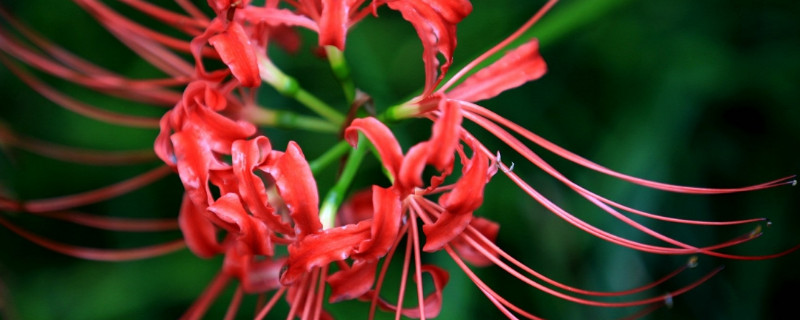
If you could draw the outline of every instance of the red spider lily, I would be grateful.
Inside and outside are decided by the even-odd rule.
[[[411,318],[434,318],[441,312],[442,292],[450,277],[446,270],[422,263],[422,252],[445,251],[499,310],[509,317],[538,317],[504,299],[470,269],[465,261],[474,266],[496,265],[525,284],[567,301],[599,307],[658,306],[708,280],[718,269],[668,294],[617,302],[605,302],[583,297],[625,297],[650,289],[690,267],[692,262],[650,284],[619,292],[596,292],[573,287],[546,277],[518,261],[495,244],[500,225],[473,214],[482,204],[485,185],[499,170],[556,215],[581,229],[604,240],[641,251],[663,254],[702,254],[734,259],[766,259],[788,254],[800,246],[776,254],[757,256],[733,255],[718,251],[759,237],[758,231],[702,248],[666,236],[628,218],[621,211],[672,222],[710,226],[755,223],[766,219],[717,222],[676,219],[647,213],[610,201],[572,182],[528,148],[529,141],[588,168],[644,186],[673,192],[706,194],[751,191],[795,182],[787,178],[743,188],[717,189],[677,186],[636,178],[606,169],[551,143],[476,103],[543,76],[547,70],[535,39],[507,52],[499,60],[467,77],[467,72],[514,41],[556,3],[552,0],[515,33],[456,73],[448,82],[439,87],[451,65],[456,44],[456,26],[473,10],[467,0],[391,0],[385,1],[337,0],[287,1],[267,0],[263,6],[254,6],[248,1],[208,0],[215,16],[208,17],[187,1],[177,0],[186,13],[170,11],[139,0],[125,0],[121,2],[183,33],[187,39],[177,38],[135,23],[97,0],[74,0],[124,43],[168,76],[164,79],[131,80],[78,58],[27,29],[2,10],[0,14],[34,46],[0,28],[0,59],[14,74],[44,96],[63,107],[96,120],[128,126],[161,129],[154,145],[155,155],[138,152],[106,153],[59,146],[25,137],[0,125],[0,138],[6,144],[67,161],[133,163],[157,157],[167,164],[128,180],[96,190],[62,197],[20,201],[0,197],[0,210],[25,212],[108,230],[139,231],[181,230],[184,240],[142,248],[111,250],[71,246],[41,237],[0,218],[0,224],[35,243],[72,256],[101,260],[129,260],[161,255],[187,246],[195,255],[204,258],[225,255],[219,273],[184,315],[187,319],[201,318],[230,282],[239,282],[225,318],[234,318],[244,294],[273,292],[271,300],[259,305],[258,318],[263,318],[283,296],[290,306],[288,318],[329,318],[322,306],[329,285],[329,302],[356,299],[371,301],[370,318],[378,307]],[[382,5],[399,12],[414,28],[422,42],[425,82],[421,95],[387,112],[384,119],[397,120],[408,117],[426,117],[433,121],[431,138],[404,151],[389,127],[375,117],[353,119],[355,111],[347,118],[308,106],[328,120],[326,130],[343,133],[344,140],[357,149],[371,142],[392,184],[388,188],[376,186],[357,195],[341,209],[335,224],[322,218],[316,179],[299,143],[291,141],[283,151],[274,149],[269,138],[258,133],[256,124],[276,124],[263,119],[277,116],[256,105],[256,94],[263,80],[288,97],[302,99],[297,81],[283,74],[270,60],[266,48],[272,40],[290,49],[297,48],[298,38],[292,27],[302,27],[319,34],[319,45],[344,50],[348,29]],[[464,118],[487,130],[535,165],[616,218],[669,245],[651,245],[617,236],[584,222],[557,206],[518,176],[463,126]],[[148,184],[172,171],[177,173],[185,191],[177,219],[133,220],[93,216],[67,210],[112,198]],[[52,88],[21,67],[19,63],[111,96],[172,108],[158,120],[115,113],[79,102]],[[393,303],[381,298],[381,290],[391,259],[406,238],[398,302]],[[403,301],[412,259],[418,306],[405,308]],[[435,290],[425,296],[423,273],[430,275]],[[436,172],[427,183],[422,172],[430,165]],[[219,60],[219,69],[207,70],[210,60]],[[191,55],[194,64],[185,60],[180,54]]]
[[[619,220],[655,238],[667,242],[670,246],[651,245],[617,236],[586,223],[564,210],[542,195],[503,164],[498,154],[493,164],[523,190],[559,217],[581,229],[604,240],[644,252],[664,254],[702,254],[731,259],[754,260],[769,259],[785,255],[799,249],[799,245],[779,253],[755,256],[734,255],[717,251],[761,236],[760,229],[724,242],[704,247],[697,247],[663,235],[623,215],[622,211],[655,219],[679,223],[712,226],[745,224],[766,221],[762,218],[722,222],[687,220],[660,216],[631,208],[602,197],[574,183],[543,160],[512,134],[517,134],[529,141],[580,165],[639,185],[672,192],[698,194],[714,194],[750,191],[797,183],[792,176],[747,187],[720,189],[690,187],[666,184],[629,176],[603,167],[561,148],[483,107],[473,102],[491,98],[507,90],[539,78],[546,73],[546,65],[538,50],[538,44],[535,39],[505,53],[500,59],[470,76],[454,88],[449,89],[474,67],[512,42],[535,23],[557,1],[550,1],[515,33],[470,63],[440,88],[435,90],[439,79],[426,72],[426,88],[420,96],[394,110],[401,117],[410,116],[427,117],[434,120],[434,135],[450,136],[436,143],[437,152],[427,151],[425,142],[411,148],[407,156],[401,160],[388,149],[377,147],[385,168],[400,181],[413,181],[410,185],[419,186],[421,182],[416,174],[406,178],[402,169],[397,170],[399,161],[403,169],[414,165],[417,174],[426,163],[441,170],[453,145],[460,141],[471,146],[477,155],[483,153],[484,157],[492,157],[493,153],[460,125],[462,117],[487,130],[531,162]],[[656,297],[627,302],[611,303],[585,299],[550,288],[544,283],[568,292],[594,296],[624,296],[650,288],[674,275],[677,271],[660,280],[636,289],[620,292],[592,292],[568,286],[546,277],[524,265],[500,249],[476,227],[471,225],[471,211],[480,205],[480,197],[475,197],[476,206],[468,206],[470,215],[454,215],[446,203],[452,198],[444,195],[439,199],[446,204],[440,207],[428,202],[414,202],[417,206],[416,214],[426,224],[423,228],[428,236],[424,251],[435,251],[443,247],[488,298],[508,317],[515,318],[512,312],[533,320],[537,317],[503,299],[473,273],[461,260],[477,256],[485,261],[499,266],[516,278],[549,294],[577,303],[596,306],[617,307],[664,303],[664,297]],[[387,135],[388,129],[369,129],[372,134],[365,134],[375,145],[384,146],[394,139]],[[669,294],[669,298],[687,291],[705,281],[716,273],[718,269],[693,283]],[[471,181],[466,174],[457,183],[453,193],[457,190],[459,182],[481,190],[485,181]],[[468,248],[470,253],[459,256],[453,248]],[[462,195],[480,195],[477,190]],[[354,123],[353,127],[363,130],[360,123]],[[381,126],[376,120],[371,126]],[[448,246],[448,242],[453,242],[453,247]]]

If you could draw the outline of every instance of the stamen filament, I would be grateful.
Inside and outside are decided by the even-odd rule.
[[[109,261],[125,261],[136,260],[154,257],[170,253],[181,249],[185,247],[183,239],[161,244],[138,248],[130,249],[103,249],[75,246],[59,243],[49,239],[39,236],[17,226],[0,217],[0,224],[20,236],[34,243],[51,250],[67,255],[88,260]]]

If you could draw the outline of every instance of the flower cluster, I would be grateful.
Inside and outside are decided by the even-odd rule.
[[[0,28],[0,60],[23,81],[53,102],[84,116],[119,125],[159,129],[154,146],[155,155],[166,164],[144,174],[98,190],[56,198],[27,200],[0,198],[0,210],[32,213],[108,230],[154,231],[179,228],[184,239],[146,248],[107,250],[72,246],[38,236],[0,217],[0,224],[31,241],[64,254],[95,260],[126,260],[157,256],[186,247],[199,257],[225,256],[218,275],[183,316],[199,319],[230,282],[239,283],[227,317],[234,317],[243,294],[273,294],[261,305],[255,318],[263,318],[282,297],[290,306],[288,318],[328,318],[323,301],[364,300],[371,304],[370,318],[378,308],[411,318],[434,318],[441,312],[443,290],[450,276],[447,270],[423,262],[422,253],[445,251],[489,300],[507,317],[538,317],[506,300],[469,268],[495,265],[526,284],[557,297],[581,304],[605,307],[649,306],[645,313],[713,277],[718,269],[676,290],[646,298],[629,298],[668,280],[693,262],[652,283],[621,292],[596,292],[573,287],[539,274],[495,245],[500,225],[474,213],[482,205],[485,186],[496,175],[505,175],[532,198],[569,223],[601,239],[640,251],[662,254],[699,254],[734,259],[767,259],[784,255],[798,248],[763,256],[734,255],[719,251],[759,237],[757,231],[720,243],[700,247],[676,240],[626,216],[622,212],[659,220],[709,226],[760,223],[763,218],[721,222],[677,219],[641,211],[607,199],[571,181],[528,148],[533,143],[581,166],[642,186],[679,193],[712,194],[749,191],[796,183],[791,177],[742,188],[718,189],[678,186],[636,178],[600,166],[550,142],[477,103],[544,76],[547,68],[535,38],[508,49],[557,2],[550,0],[516,32],[448,78],[455,50],[457,25],[473,10],[468,0],[269,0],[258,6],[247,0],[208,0],[211,17],[187,1],[176,1],[185,12],[175,12],[141,0],[121,1],[134,9],[187,35],[182,40],[134,22],[98,0],[74,0],[121,41],[169,77],[162,79],[133,80],[86,62],[34,33],[4,10],[0,12],[9,25],[40,49],[35,51],[7,30]],[[366,17],[377,16],[383,6],[400,14],[414,29],[421,40],[425,80],[419,95],[377,113],[370,109],[369,96],[356,89],[343,56],[349,30]],[[616,219],[667,244],[654,245],[612,234],[573,216],[533,188],[464,125],[466,120],[487,131],[519,154]],[[172,172],[179,176],[185,192],[177,219],[135,221],[95,216],[67,210],[108,199],[148,184]],[[293,52],[301,40],[298,27],[317,34],[319,54],[328,60],[345,93],[349,112],[343,114],[305,90],[274,63],[267,52],[271,43]],[[21,67],[19,63],[109,95],[169,108],[160,119],[122,115],[79,102],[50,87]],[[19,135],[0,126],[1,142],[59,159],[84,163],[131,163],[153,160],[152,153],[111,154],[54,145]],[[274,146],[270,137],[259,132],[258,125],[297,128],[340,135],[341,142],[311,164],[302,151],[303,141],[290,141],[286,147]],[[424,118],[432,122],[429,138],[404,149],[389,126],[409,118]],[[359,192],[352,183],[363,158],[371,155],[378,159],[389,186],[374,185]],[[259,106],[258,91],[267,86],[297,101],[319,117]],[[398,301],[383,299],[380,291],[396,249],[405,248]],[[334,185],[321,201],[315,174],[338,158],[343,165]],[[416,282],[416,307],[407,307],[403,302],[408,277]],[[433,291],[423,289],[423,273],[431,276]],[[596,297],[629,297],[623,302],[607,302]],[[189,62],[180,54],[192,55]]]

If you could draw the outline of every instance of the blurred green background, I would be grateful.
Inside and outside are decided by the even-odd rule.
[[[794,1],[691,1],[563,0],[534,29],[550,72],[543,78],[481,104],[572,151],[609,168],[656,181],[698,186],[733,187],[758,183],[800,172],[796,151],[800,143],[800,89],[800,5]],[[177,318],[193,301],[221,266],[221,259],[201,260],[186,250],[154,259],[121,263],[83,261],[47,251],[4,229],[0,229],[0,317],[11,319],[92,319]],[[568,285],[595,290],[620,290],[652,282],[686,262],[689,257],[651,255],[612,245],[572,227],[530,199],[501,174],[487,185],[485,205],[476,213],[502,224],[498,244],[533,268]],[[700,287],[674,299],[674,305],[646,316],[652,319],[792,319],[797,317],[800,253],[768,261],[732,261],[701,256],[698,267],[636,298],[661,294],[680,288],[723,264],[727,268]],[[769,217],[773,223],[762,238],[726,252],[755,255],[779,252],[800,242],[799,189],[788,187],[742,194],[707,196],[678,195],[631,185],[575,165],[539,149],[534,149],[570,178],[594,192],[642,210],[683,218],[718,220]],[[411,96],[423,86],[421,47],[412,27],[385,7],[378,18],[367,18],[349,32],[346,52],[357,86],[373,97],[379,110]],[[65,111],[22,84],[5,66],[0,66],[0,121],[20,134],[67,145],[107,150],[149,149],[157,132],[108,125]],[[3,6],[28,25],[84,58],[132,77],[158,76],[157,72],[101,28],[90,16],[70,1],[3,1]],[[131,166],[88,166],[55,161],[11,147],[0,151],[0,192],[23,200],[50,197],[93,189],[124,179],[158,165],[154,163]],[[474,12],[460,24],[453,72],[514,30],[535,12],[543,1],[473,1]],[[661,244],[616,220],[575,194],[488,135],[482,133],[481,140],[502,152],[504,162],[515,162],[515,172],[562,207],[598,227],[632,239]],[[572,304],[530,288],[494,267],[475,271],[509,300],[542,317],[560,319],[614,319],[633,314],[642,308],[605,309]],[[146,234],[97,231],[18,213],[2,213],[4,218],[47,237],[74,244],[101,247],[133,247],[180,238],[179,232]],[[103,203],[80,208],[84,212],[127,217],[176,217],[182,185],[174,175],[148,187]],[[440,319],[493,319],[503,317],[446,255],[440,252],[424,258],[452,271]],[[274,50],[275,63],[324,100],[341,107],[343,98],[325,62],[312,54],[316,40],[312,33],[300,32],[306,42],[296,56]],[[710,245],[748,232],[753,226],[711,228],[671,224],[635,218],[653,228],[690,244]],[[56,87],[87,103],[134,114],[158,116],[165,110],[105,97],[64,81],[36,73]],[[336,138],[303,131],[264,130],[279,149],[290,139],[299,141],[309,160],[322,153]],[[392,126],[405,148],[429,136],[428,121],[411,121]],[[357,301],[327,307],[339,319],[359,318],[367,306]],[[260,94],[262,104],[277,108],[298,108],[295,104],[265,87]],[[234,289],[231,285],[208,314],[210,319],[221,318]],[[369,186],[377,161],[367,161],[357,186]],[[335,168],[319,174],[320,192],[324,193],[335,178]],[[249,318],[255,299],[248,296],[239,317]],[[124,6],[112,1],[112,6],[143,20]],[[286,314],[276,310],[274,319]]]

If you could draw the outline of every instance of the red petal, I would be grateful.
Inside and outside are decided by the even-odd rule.
[[[472,212],[480,206],[483,200],[483,190],[487,181],[488,159],[482,152],[476,151],[465,169],[465,173],[456,183],[452,192],[441,196],[440,200],[445,210],[433,225],[423,225],[423,230],[427,237],[423,251],[430,252],[439,250],[446,244],[462,233],[472,219]]]
[[[209,258],[223,251],[222,247],[218,242],[216,228],[204,215],[205,210],[201,210],[190,200],[188,196],[184,195],[178,219],[180,228],[183,234],[184,239],[189,249],[196,255],[203,258]]]
[[[229,67],[234,77],[245,87],[256,87],[260,85],[261,80],[255,50],[243,28],[239,23],[234,21],[230,23],[225,31],[209,38],[209,43],[215,48],[223,62]]]
[[[175,151],[176,160],[178,172],[187,194],[197,206],[204,207],[210,203],[211,199],[211,195],[208,189],[209,171],[210,164],[213,160],[208,147],[200,146],[204,141],[199,141],[194,131],[190,130],[176,133],[171,136],[171,140]]]
[[[353,147],[357,146],[358,140],[358,130],[362,133],[370,140],[377,150],[381,158],[383,165],[390,174],[396,179],[403,161],[402,149],[390,129],[378,120],[372,117],[362,118],[353,120],[349,127],[345,131],[345,138]]]
[[[169,125],[173,112],[172,110],[168,110],[162,117],[159,123],[160,127],[160,131],[154,143],[154,148],[155,152],[162,161],[167,164],[174,167],[176,164],[175,154],[170,140],[170,136],[172,133],[172,129]]]
[[[539,53],[538,40],[534,39],[527,43],[506,53],[502,58],[471,76],[458,86],[449,92],[447,96],[455,99],[474,102],[494,97],[505,91],[519,86],[529,81],[536,80],[545,74],[547,70],[546,63]]]
[[[357,298],[367,293],[372,286],[374,282],[377,266],[377,260],[371,261],[357,260],[350,269],[339,271],[330,276],[327,280],[332,290],[329,299],[331,303]]]
[[[267,157],[271,151],[271,147],[268,139],[263,135],[251,140],[239,140],[233,143],[232,150],[232,154],[233,170],[238,181],[238,192],[244,202],[251,213],[257,218],[265,222],[270,228],[276,232],[292,235],[293,231],[290,225],[282,221],[281,217],[274,213],[274,208],[270,205],[269,200],[263,180],[252,171],[266,161]]]
[[[348,25],[349,7],[345,2],[347,0],[322,0],[323,9],[321,18],[319,22],[319,46],[325,46],[330,45],[335,46],[340,50],[344,50],[345,40]]]
[[[308,164],[298,145],[293,141],[288,144],[285,153],[276,160],[274,165],[263,168],[273,176],[279,192],[289,210],[296,227],[299,231],[299,237],[314,233],[323,228],[318,216],[318,194],[315,180]]]
[[[437,152],[432,153],[427,161],[440,171],[444,171],[446,167],[452,165],[455,149],[458,144],[459,140],[462,118],[460,103],[449,100],[443,98],[438,105],[442,115],[434,122],[432,138],[430,140],[433,145],[437,146]]]
[[[398,194],[391,188],[384,189],[374,185],[372,189],[373,193],[372,199],[375,212],[373,217],[371,231],[371,238],[360,243],[353,256],[354,259],[375,260],[385,255],[393,245],[398,235],[401,223],[401,202]]]
[[[222,196],[213,204],[207,208],[223,221],[236,226],[237,230],[236,234],[236,240],[247,246],[250,253],[258,255],[273,255],[273,250],[270,238],[271,233],[264,223],[247,214],[242,204],[238,195],[234,193],[229,193]]]
[[[307,236],[297,243],[292,244],[288,247],[289,253],[289,257],[286,270],[281,276],[280,282],[286,285],[290,285],[299,279],[307,272],[316,267],[320,267],[334,261],[340,261],[348,258],[358,244],[370,237],[369,231],[371,228],[371,220],[367,220],[355,225],[350,225],[324,230],[316,234],[312,234]]]
[[[223,265],[223,272],[227,275],[235,277],[240,280],[243,290],[248,293],[263,293],[280,287],[280,283],[278,280],[281,269],[286,259],[271,260],[273,259],[259,260],[253,255],[235,247],[230,247],[226,253]]]
[[[265,7],[249,6],[241,11],[242,13],[241,17],[246,21],[254,24],[263,23],[273,27],[284,26],[299,26],[314,31],[318,30],[317,25],[314,21],[305,16],[296,14],[287,9],[281,9]]]
[[[451,241],[451,244],[461,257],[472,265],[482,267],[493,264],[490,260],[466,241],[463,237],[467,236],[463,233]],[[490,241],[494,242],[499,230],[499,224],[484,218],[477,217],[472,220],[469,225],[484,236]],[[497,253],[488,246],[482,245],[487,252],[491,252],[497,257]]]
[[[456,44],[456,24],[472,11],[470,1],[462,0],[410,0],[387,2],[390,8],[400,11],[404,19],[408,21],[413,25],[419,36],[423,45],[423,57],[426,73],[426,82],[423,97],[428,96],[435,88],[446,72],[452,62],[452,57]],[[438,53],[443,55],[444,63],[439,67]],[[439,70],[437,77],[437,66]]]
[[[482,204],[484,188],[488,180],[488,159],[486,155],[476,149],[471,160],[464,169],[464,175],[457,181],[453,190],[447,196],[445,200],[439,199],[443,206],[446,210],[454,213],[475,211]]]
[[[412,191],[414,187],[419,187],[423,185],[422,177],[422,173],[427,163],[428,157],[431,155],[429,142],[421,142],[409,149],[400,169],[399,176],[395,184],[402,190],[401,193],[406,193]]]

